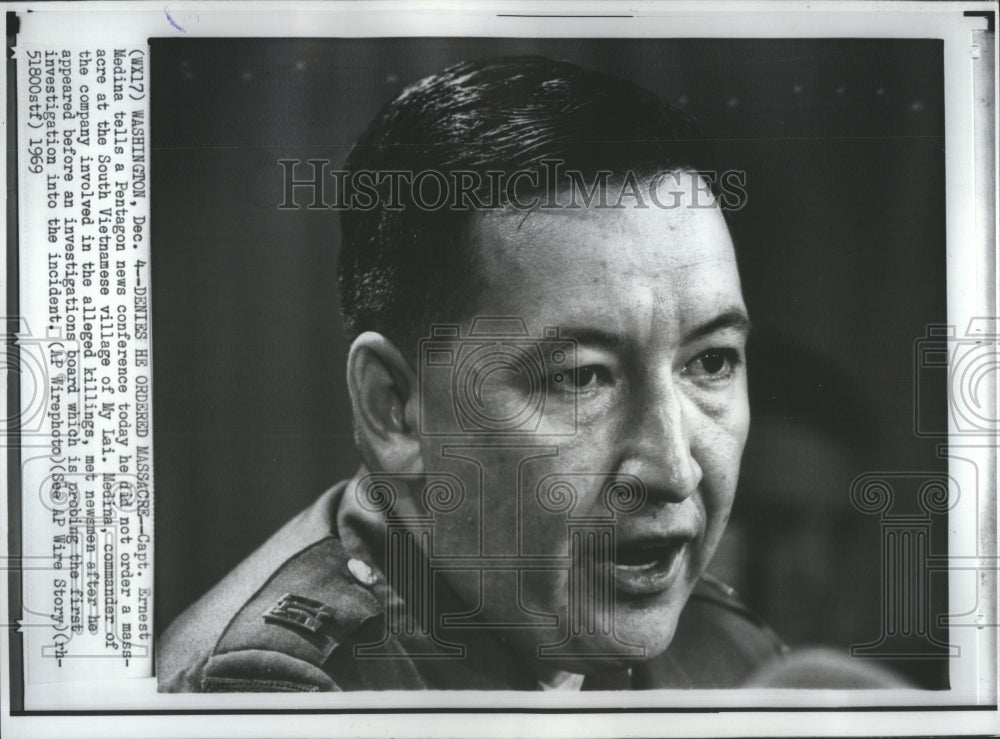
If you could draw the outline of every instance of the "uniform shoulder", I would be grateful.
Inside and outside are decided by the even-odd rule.
[[[736,589],[711,574],[704,573],[692,592],[691,599],[694,603],[702,602],[737,613],[747,620],[763,625],[762,621],[750,608],[745,605]]]
[[[168,679],[164,689],[204,691],[298,691],[337,690],[336,682],[322,669],[331,654],[365,624],[374,619],[381,621],[382,605],[364,585],[357,573],[360,562],[349,557],[338,538],[328,536],[305,547],[287,559],[235,613],[206,654]]]
[[[330,536],[304,549],[282,566],[274,575],[239,611],[226,628],[204,668],[203,688],[214,690],[272,690],[275,686],[296,685],[305,690],[333,690],[339,688],[322,668],[335,650],[351,640],[356,632],[366,624],[382,620],[383,606],[367,586],[374,582],[374,575],[367,565],[349,557],[338,538]]]
[[[304,548],[329,536],[332,530],[333,514],[345,486],[342,482],[328,490],[310,506],[285,524],[255,551],[248,556],[206,593],[174,620],[158,639],[156,646],[156,669],[161,689],[169,689],[175,678],[188,672],[211,651],[236,612],[252,597],[277,570]]]

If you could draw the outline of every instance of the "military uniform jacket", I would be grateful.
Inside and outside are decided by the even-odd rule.
[[[336,524],[336,510],[347,483],[340,483],[285,526],[168,627],[157,645],[156,659],[159,690],[175,692],[248,691],[252,692],[421,689],[538,690],[537,677],[498,634],[484,629],[465,629],[453,640],[445,630],[426,635],[418,629],[387,629],[386,612],[405,612],[405,603],[388,587],[369,552],[346,551]],[[583,689],[697,688],[736,688],[763,664],[782,654],[786,647],[736,597],[728,587],[706,576],[695,588],[682,615],[674,638],[666,653],[623,672],[586,678]]]

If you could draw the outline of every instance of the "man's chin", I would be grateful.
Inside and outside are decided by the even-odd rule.
[[[547,649],[538,656],[539,665],[549,672],[560,670],[589,675],[605,674],[624,670],[661,655],[669,646],[676,630],[679,611],[635,608],[627,606],[616,608],[615,627],[612,634],[586,634],[573,638],[554,649]]]

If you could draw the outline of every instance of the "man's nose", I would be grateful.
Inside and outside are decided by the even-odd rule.
[[[703,471],[692,451],[692,420],[697,411],[692,408],[685,408],[688,404],[673,383],[667,380],[635,399],[630,432],[627,436],[626,456],[622,471],[638,476],[646,486],[651,498],[660,498],[679,503],[696,491],[703,477]]]

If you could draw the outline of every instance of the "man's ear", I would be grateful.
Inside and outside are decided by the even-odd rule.
[[[395,345],[380,333],[366,332],[358,336],[351,345],[347,365],[347,380],[357,434],[365,462],[373,470],[417,474],[423,471],[419,440],[416,430],[417,377]]]

